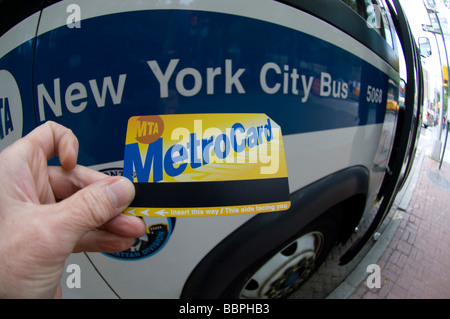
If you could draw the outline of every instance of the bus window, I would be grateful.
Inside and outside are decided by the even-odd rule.
[[[386,4],[384,0],[340,0],[351,8],[360,16],[367,22],[368,27],[372,28],[385,39],[388,44],[393,48],[393,40],[390,25],[391,24],[389,15]]]
[[[343,2],[353,9],[356,12],[362,17],[365,19],[365,7],[363,2],[362,1],[352,0],[340,0]]]
[[[386,3],[385,0],[377,0],[379,7],[380,17],[381,15],[382,26],[384,34],[383,36],[387,42],[392,48],[393,46],[393,36],[391,30],[392,30],[391,25],[392,27],[392,20]]]

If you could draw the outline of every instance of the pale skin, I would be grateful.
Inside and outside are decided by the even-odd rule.
[[[78,142],[72,131],[54,122],[47,122],[2,151],[0,155],[0,249],[0,298],[49,298],[61,296],[59,284],[64,268],[65,261],[72,252],[115,252],[125,250],[133,244],[133,239],[140,237],[145,233],[145,225],[140,219],[122,214],[123,210],[130,204],[135,195],[132,183],[124,177],[111,177],[77,164]],[[56,155],[60,158],[61,166],[50,167],[46,161]]]

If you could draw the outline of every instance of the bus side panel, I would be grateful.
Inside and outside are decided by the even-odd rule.
[[[21,84],[22,105],[34,105],[34,111],[23,112],[34,116],[24,120],[24,131],[51,119],[72,129],[80,141],[79,163],[110,174],[122,174],[126,122],[134,115],[204,113],[265,113],[281,126],[285,142],[291,193],[314,182],[349,167],[362,166],[370,173],[369,194],[375,196],[384,174],[384,170],[376,170],[386,162],[381,153],[389,150],[392,131],[385,123],[389,79],[396,81],[397,72],[366,47],[334,27],[296,9],[268,0],[261,1],[256,11],[253,2],[229,1],[193,1],[189,4],[178,4],[131,1],[124,6],[122,1],[110,1],[106,4],[90,1],[79,1],[83,19],[78,26],[67,24],[69,1],[62,1],[43,10],[37,35],[33,69],[31,55],[20,78],[25,80],[27,71],[33,74],[32,81]],[[143,240],[132,250],[113,255],[86,254],[97,270],[119,297],[179,297],[186,279],[201,259],[226,237],[250,219],[252,214],[233,217],[189,218],[167,218],[145,220],[148,226],[161,225],[166,230],[164,242]],[[0,63],[15,65],[5,54]]]

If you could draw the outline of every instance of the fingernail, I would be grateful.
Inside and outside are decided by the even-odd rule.
[[[107,187],[108,196],[111,201],[117,208],[124,209],[130,204],[134,197],[135,193],[134,188],[131,182],[123,177],[121,177],[112,183]]]

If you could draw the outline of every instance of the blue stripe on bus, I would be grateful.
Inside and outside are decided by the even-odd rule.
[[[265,113],[281,126],[284,135],[382,123],[385,117],[388,86],[388,76],[362,59],[334,45],[293,29],[246,17],[212,12],[179,10],[147,10],[105,15],[81,21],[81,28],[60,27],[39,36],[37,40],[33,86],[37,124],[51,119],[71,128],[80,139],[80,164],[88,165],[123,160],[125,132],[128,118],[137,115],[200,113]],[[165,91],[151,66],[157,66],[162,74],[168,71],[170,63],[175,66]],[[305,88],[311,91],[306,99]],[[378,92],[368,90],[369,86]],[[380,97],[374,95],[383,92]]]

